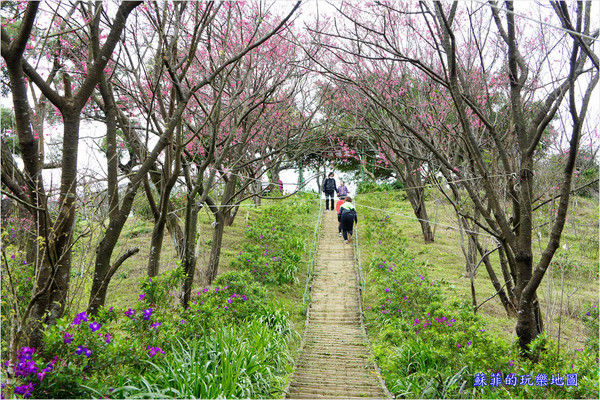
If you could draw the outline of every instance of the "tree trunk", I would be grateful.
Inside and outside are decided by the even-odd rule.
[[[216,225],[214,229],[210,255],[209,259],[209,263],[207,267],[205,276],[206,284],[210,285],[217,275],[220,260],[221,248],[226,218],[230,211],[222,207],[217,209],[216,207],[212,209]],[[232,175],[226,183],[222,199],[221,206],[228,206],[232,204],[232,198],[237,182],[237,178]]]
[[[181,263],[185,276],[180,289],[180,301],[183,308],[187,309],[189,304],[196,266],[195,245],[194,247],[196,236],[198,215],[199,209],[195,203],[195,196],[189,196],[186,206],[185,231],[185,245],[183,251],[184,256]]]
[[[516,306],[507,295],[502,286],[495,272],[489,259],[489,255],[485,253],[479,242],[478,242],[476,238],[472,238],[473,241],[479,253],[483,258],[483,262],[485,266],[489,276],[490,280],[504,307],[509,317],[516,317],[517,313]]]
[[[180,259],[184,259],[185,236],[180,224],[179,224],[172,201],[168,198],[168,208],[166,214],[166,225],[172,239],[175,248]],[[154,171],[151,171],[149,175],[155,187],[161,187],[161,174]],[[148,201],[150,202],[154,201],[150,193],[147,192]],[[159,252],[158,257],[160,257],[161,248],[156,246],[157,251]],[[160,214],[161,207],[159,207],[156,211]],[[155,218],[159,218],[161,215],[155,215]],[[164,236],[164,227],[162,235]],[[153,232],[153,238],[154,236],[154,230]]]
[[[78,112],[63,112],[64,122],[64,133],[61,182],[59,203],[60,207],[60,212],[57,218],[54,240],[49,243],[51,261],[47,263],[42,263],[36,276],[35,292],[32,307],[28,317],[28,329],[30,337],[30,347],[37,347],[41,345],[43,337],[42,328],[43,323],[52,325],[63,315],[71,276],[71,248],[76,211],[75,206],[78,145],[80,116]]]
[[[156,277],[159,273],[160,261],[165,227],[172,204],[169,198],[172,189],[176,181],[177,176],[173,175],[164,186],[160,196],[159,215],[153,228],[147,271],[149,277]],[[178,174],[178,163],[176,163],[176,169],[175,173]],[[163,179],[168,179],[164,175],[163,173]],[[173,233],[177,232],[174,228]]]
[[[238,204],[231,208],[233,209],[225,214],[227,214],[225,218],[225,225],[229,227],[232,226],[238,213],[240,208],[240,204]]]
[[[518,304],[517,299],[515,294],[515,290],[514,283],[517,281],[516,276],[510,268],[505,252],[505,248],[503,244],[499,251],[499,255],[503,278],[506,284],[506,290],[511,302],[514,306]]]
[[[418,219],[420,224],[425,244],[434,242],[434,237],[431,228],[424,200],[424,189],[419,187],[417,188],[407,189],[406,192],[409,200],[413,209],[415,215]],[[415,182],[406,182],[410,184]],[[417,187],[414,184],[413,187]]]
[[[254,184],[250,187],[253,187],[256,195],[253,197],[254,201],[255,206],[260,206],[261,204],[261,199],[260,195],[262,194],[262,183],[260,180],[256,180]]]
[[[225,224],[224,223],[225,220],[223,211],[219,211],[214,213],[216,225],[213,232],[213,236],[211,246],[211,251],[209,261],[207,268],[205,277],[207,286],[208,285],[212,284],[218,273],[222,242]]]
[[[158,220],[155,222],[152,233],[150,248],[149,258],[147,268],[147,273],[148,277],[156,277],[159,273],[160,260],[164,235],[164,230],[166,223],[166,218],[162,212]]]
[[[118,215],[111,220],[102,240],[96,250],[96,259],[94,267],[94,274],[87,312],[94,316],[105,303],[108,286],[113,275],[124,260],[118,261],[111,265],[111,258],[123,228],[127,220],[132,207],[136,192],[142,180],[138,180],[137,184],[134,187],[129,184]]]

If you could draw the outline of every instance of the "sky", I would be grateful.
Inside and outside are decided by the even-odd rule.
[[[78,165],[80,174],[86,177],[89,182],[99,176],[106,176],[105,169],[106,162],[104,156],[98,150],[98,143],[105,133],[104,128],[101,124],[89,122],[82,122],[81,139],[79,150]],[[320,0],[308,0],[302,5],[300,14],[296,18],[296,26],[301,26],[311,20],[317,15],[325,15],[333,13],[335,10],[332,4],[339,3]],[[600,109],[600,97],[597,90],[590,107],[589,114],[591,123],[597,126]],[[291,170],[281,172],[281,176],[286,191],[292,191],[297,181],[297,173]],[[57,186],[61,180],[58,171],[44,170],[44,179],[47,186]],[[516,5],[516,13],[525,13],[529,5],[534,3],[530,1],[518,1]],[[291,0],[285,0],[275,5],[283,11],[289,10],[295,2]],[[594,21],[600,21],[600,2],[594,0],[593,5]],[[61,127],[46,127],[48,133],[53,137],[61,135]],[[0,99],[1,104],[8,107],[12,107],[12,99],[4,97]],[[308,190],[317,190],[316,180],[312,179],[307,186]],[[353,194],[356,190],[355,185],[351,182],[346,182]],[[306,172],[305,176],[309,178],[314,175],[314,172]],[[339,176],[338,178],[347,178],[347,176]],[[46,152],[52,152],[49,148]]]

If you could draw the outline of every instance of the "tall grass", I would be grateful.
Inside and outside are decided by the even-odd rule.
[[[141,376],[129,378],[123,385],[112,392],[112,396],[124,398],[185,398],[189,399],[208,398],[268,398],[279,392],[283,384],[281,367],[291,363],[291,356],[288,350],[287,341],[290,336],[282,333],[279,325],[275,328],[256,320],[242,328],[233,327],[216,330],[209,334],[203,334],[198,340],[188,341],[176,340],[163,358],[147,362],[147,368]]]

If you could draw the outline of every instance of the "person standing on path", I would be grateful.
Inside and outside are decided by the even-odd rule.
[[[343,180],[342,182],[341,180],[340,185],[337,189],[337,193],[339,198],[341,199],[345,199],[349,194],[349,190],[347,186],[346,187]]]
[[[345,244],[348,244],[352,236],[353,232],[353,228],[354,222],[358,223],[356,209],[352,201],[351,197],[345,197],[345,202],[341,205],[339,214],[338,215],[338,220],[341,224],[343,237],[345,241]]]
[[[323,184],[323,192],[325,193],[326,205],[326,210],[334,210],[334,194],[337,187],[333,172],[330,172],[328,176],[325,180]],[[329,208],[329,199],[331,199],[331,208]]]

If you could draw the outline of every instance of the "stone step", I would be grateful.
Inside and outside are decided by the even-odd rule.
[[[356,390],[343,385],[337,387],[330,387],[322,388],[316,385],[314,386],[290,387],[289,398],[295,398],[296,394],[300,396],[306,396],[310,395],[314,398],[317,395],[323,396],[328,398],[339,397],[347,398],[352,397],[364,398],[368,397],[377,398],[385,398],[382,391],[375,392],[371,390]]]
[[[377,377],[372,370],[363,369],[365,370],[350,371],[346,371],[341,375],[335,375],[331,374],[327,376],[327,380],[340,380],[346,382],[365,379],[369,382],[375,382],[378,386],[379,384]],[[304,368],[296,371],[295,375],[298,380],[313,381],[318,381],[323,378],[323,370],[315,368]]]
[[[313,368],[317,367],[322,369],[324,371],[347,371],[362,370],[371,368],[372,364],[367,358],[359,358],[339,360],[325,359],[317,360],[313,358],[305,358],[301,356],[297,363],[297,368]]]
[[[370,400],[368,399],[379,400],[384,397],[356,397],[340,396],[322,395],[311,393],[294,393],[293,397],[286,396],[287,399],[353,399]]]
[[[325,389],[327,388],[337,390],[340,388],[347,387],[349,381],[343,379],[343,376],[340,376],[335,379],[330,381],[326,379],[321,380],[319,379],[310,381],[304,380],[300,383],[296,382],[291,385],[290,388],[306,388],[319,387]],[[365,391],[378,391],[380,388],[378,381],[374,380],[368,380],[360,381],[352,380],[352,390]]]

